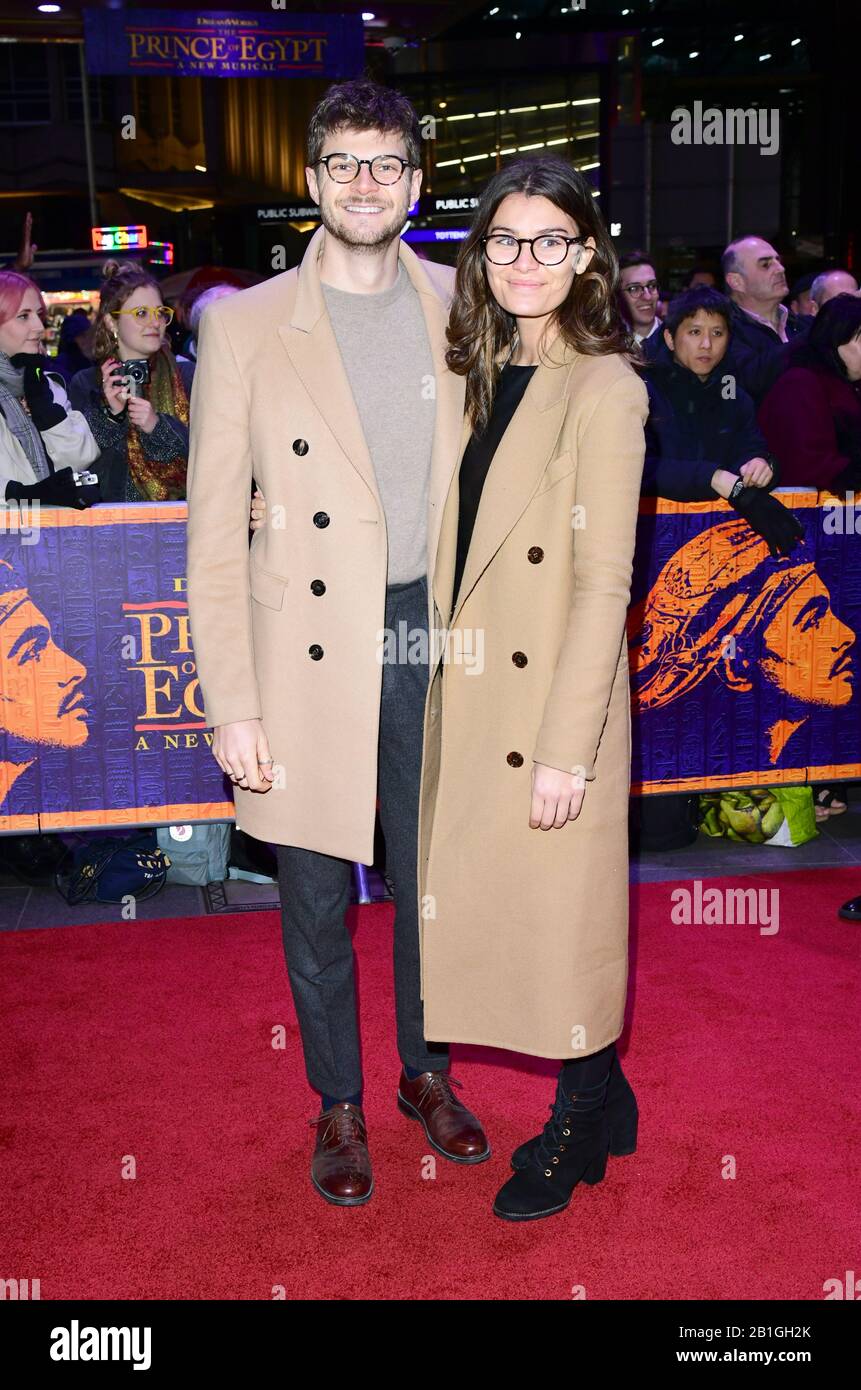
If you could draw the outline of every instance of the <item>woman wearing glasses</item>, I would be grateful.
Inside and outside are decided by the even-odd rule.
[[[106,264],[94,334],[95,365],[76,374],[70,385],[70,398],[85,416],[102,452],[94,470],[99,474],[103,501],[177,500],[185,497],[188,444],[189,396],[191,364],[178,365],[165,341],[174,310],[164,305],[157,282],[138,265],[111,261]]]
[[[629,691],[625,631],[644,447],[647,393],[627,358],[631,341],[617,310],[617,258],[586,179],[561,159],[542,157],[510,164],[489,181],[460,254],[448,334],[447,366],[466,378],[466,411],[459,460],[445,506],[434,576],[434,599],[446,637],[442,661],[433,672],[426,706],[420,838],[423,989],[426,1037],[497,1047],[559,1061],[560,1069],[550,1120],[512,1156],[513,1174],[495,1197],[494,1213],[509,1220],[539,1219],[565,1209],[578,1182],[598,1183],[609,1155],[634,1152],[638,1108],[615,1055],[626,999],[628,910],[627,827],[630,763]]]

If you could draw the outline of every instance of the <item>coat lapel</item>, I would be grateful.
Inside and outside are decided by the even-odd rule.
[[[461,422],[460,442],[444,504],[435,566],[433,572],[433,597],[444,628],[448,627],[452,606],[454,574],[455,570],[459,506],[459,488],[458,475],[461,460],[471,434],[469,419],[464,415]]]
[[[422,269],[422,264],[409,247],[402,243],[401,256],[421,297],[434,363],[436,390],[436,411],[428,497],[428,532],[427,543],[429,588],[439,562],[438,551],[445,500],[459,460],[458,441],[462,433],[464,416],[465,378],[449,371],[444,360],[448,346],[446,335],[450,305],[441,298]]]
[[[527,506],[554,451],[563,423],[569,397],[568,384],[579,355],[572,348],[553,352],[555,365],[539,364],[492,460],[484,485],[458,596],[457,606],[452,614],[453,586],[457,543],[459,487],[457,473],[472,430],[464,420],[459,456],[445,504],[435,577],[435,600],[444,623],[455,622],[463,603]]]
[[[325,304],[319,276],[318,260],[326,230],[321,226],[312,238],[299,267],[297,292],[290,322],[279,326],[279,335],[298,375],[320,414],[349,460],[363,479],[382,510],[373,467],[358,412]]]
[[[361,422],[326,307],[319,275],[319,260],[326,232],[321,226],[312,237],[299,268],[297,293],[290,322],[280,326],[278,332],[300,379],[346,455],[364,481],[383,512],[376,479]],[[448,371],[444,362],[449,304],[423,269],[422,263],[407,244],[401,241],[398,256],[420,297],[433,359],[436,382],[436,413],[429,488],[428,523],[429,570],[432,574],[444,501],[456,463],[456,443],[463,416],[464,380]]]

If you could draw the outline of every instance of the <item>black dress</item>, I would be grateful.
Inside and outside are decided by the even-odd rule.
[[[459,505],[456,561],[453,590],[453,610],[456,602],[486,477],[497,449],[535,370],[535,365],[520,366],[508,364],[501,371],[487,427],[482,435],[473,434],[467,444],[459,469]]]

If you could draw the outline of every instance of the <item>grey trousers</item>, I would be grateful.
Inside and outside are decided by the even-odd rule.
[[[419,628],[427,634],[427,581],[424,577],[405,585],[389,585],[386,597],[386,626],[397,638],[401,622],[404,640],[395,643],[394,658],[383,663],[378,765],[378,793],[388,875],[395,890],[394,943],[394,975],[398,1050],[402,1062],[418,1071],[445,1070],[448,1065],[448,1048],[425,1042],[420,984],[419,929],[417,902],[417,840],[423,718],[428,679],[428,664],[406,660]],[[286,962],[301,1033],[307,1078],[313,1089],[339,1099],[360,1091],[362,1083],[352,944],[345,920],[353,869],[350,861],[291,846],[275,846],[282,908],[282,930]]]

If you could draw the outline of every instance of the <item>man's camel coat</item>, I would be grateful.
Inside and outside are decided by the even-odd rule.
[[[188,596],[193,644],[207,720],[212,725],[261,718],[275,762],[276,784],[265,794],[235,789],[237,823],[254,837],[371,864],[373,856],[387,559],[386,522],[365,437],[321,291],[318,260],[326,233],[321,227],[312,238],[300,266],[257,286],[216,302],[204,315],[191,403],[191,443],[188,476]],[[432,574],[442,508],[456,462],[463,415],[464,381],[445,370],[446,328],[454,270],[421,261],[403,241],[398,254],[420,298],[435,366],[436,408],[428,507],[428,575]],[[247,545],[252,475],[268,500],[268,522]]]
[[[627,820],[630,762],[630,706],[625,630],[644,449],[646,388],[622,356],[587,357],[560,346],[552,351],[560,366],[538,365],[488,470],[444,655],[432,676],[426,705],[419,850],[424,1014],[427,1039],[491,1045],[549,1058],[581,1057],[602,1049],[622,1033],[627,979]],[[529,828],[533,761],[586,778],[581,815],[558,829]],[[438,622],[447,622],[451,612],[457,533],[458,487],[455,479],[445,506],[433,580]],[[463,427],[461,454],[470,433]]]

